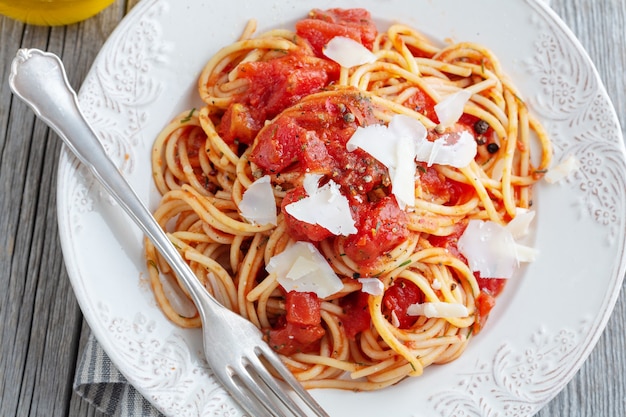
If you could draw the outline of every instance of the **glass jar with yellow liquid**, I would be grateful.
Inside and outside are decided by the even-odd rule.
[[[115,0],[0,0],[0,14],[25,22],[29,24],[50,26],[71,24],[81,21],[93,16],[111,4]]]

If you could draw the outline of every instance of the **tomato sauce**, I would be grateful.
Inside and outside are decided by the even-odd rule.
[[[296,33],[307,40],[312,47],[316,55],[322,57],[323,55],[322,49],[334,36],[343,36],[354,40],[362,44],[367,48],[371,50],[378,32],[369,12],[364,9],[335,9],[324,10],[314,9],[309,13],[309,17],[296,23]]]
[[[285,302],[286,314],[280,317],[274,327],[267,331],[268,342],[273,349],[282,354],[288,355],[298,352],[304,352],[314,349],[326,332],[321,325],[321,310],[320,306],[321,302],[315,293],[291,291],[285,295]]]
[[[248,62],[239,66],[240,77],[249,81],[249,86],[245,92],[238,96],[226,111],[218,128],[218,132],[226,142],[231,143],[239,142],[250,145],[266,120],[270,120],[283,110],[296,103],[304,97],[319,91],[338,78],[339,70],[339,65],[329,60],[305,55],[300,52],[291,52],[282,57],[266,61]]]
[[[383,312],[388,318],[389,322],[397,321],[398,328],[403,329],[409,328],[417,321],[418,317],[407,314],[407,310],[410,305],[417,303],[422,303],[424,300],[424,295],[417,285],[410,281],[402,278],[398,278],[393,285],[388,288],[383,297]]]
[[[297,105],[282,112],[278,117],[259,132],[250,159],[266,173],[275,174],[290,172],[322,174],[327,181],[331,179],[340,185],[343,194],[348,198],[358,233],[343,237],[346,255],[363,265],[373,262],[408,237],[407,214],[400,209],[390,189],[390,183],[386,167],[359,148],[349,153],[345,146],[357,127],[382,122],[374,117],[374,105],[364,96],[355,90],[339,94],[310,96]],[[320,226],[303,223],[283,211],[290,234],[296,239],[317,242],[332,236],[330,232]],[[297,184],[283,199],[283,206],[306,196],[306,192]]]
[[[339,239],[348,257],[366,271],[374,269],[376,261],[407,238],[409,234],[407,213],[400,209],[391,189],[391,181],[386,167],[361,149],[347,152],[346,144],[358,127],[383,123],[376,115],[385,112],[356,89],[329,93],[340,72],[339,65],[323,57],[323,46],[336,35],[348,37],[371,49],[378,33],[369,13],[362,9],[332,9],[324,11],[315,9],[304,19],[296,23],[296,34],[311,47],[308,51],[290,52],[266,61],[245,63],[239,66],[240,77],[248,81],[249,86],[225,111],[217,128],[220,135],[227,143],[253,146],[249,158],[264,174],[290,178],[283,184],[286,191],[281,207],[289,235],[297,240],[317,243],[327,239]],[[285,314],[277,318],[267,333],[268,342],[278,352],[286,355],[316,349],[325,333],[320,316],[320,301],[314,293],[287,292],[285,296]],[[306,173],[322,175],[320,186],[331,180],[339,184],[342,194],[348,199],[357,232],[348,236],[336,236],[322,226],[301,221],[288,214],[283,207],[307,196],[301,182]],[[416,183],[424,199],[447,205],[461,204],[470,200],[475,192],[471,186],[446,178],[433,167],[420,162],[417,172]],[[385,292],[382,305],[383,314],[402,329],[411,327],[418,318],[407,314],[408,305],[424,302],[424,294],[413,282],[399,278]],[[344,313],[342,325],[347,336],[352,339],[371,325],[368,304],[369,294],[358,291],[340,299]],[[474,331],[480,330],[504,285],[504,280],[478,278],[481,292],[476,301],[478,319]],[[457,247],[457,242],[467,225],[463,221],[448,237],[425,236],[433,246],[441,247],[465,261]],[[438,123],[434,100],[419,89],[405,104]],[[455,129],[474,132],[475,117],[463,115]],[[435,140],[439,135],[434,131],[429,131],[429,140]],[[425,56],[421,51],[414,51],[419,56]]]
[[[370,328],[371,318],[369,311],[368,304],[369,295],[365,292],[357,291],[342,297],[340,304],[344,311],[342,319],[342,325],[348,338],[354,340],[357,334],[358,334]]]

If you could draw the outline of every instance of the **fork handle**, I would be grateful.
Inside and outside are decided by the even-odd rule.
[[[214,299],[195,277],[189,266],[182,258],[163,230],[109,157],[95,133],[80,110],[76,93],[71,87],[61,60],[54,54],[35,49],[20,49],[12,63],[9,83],[13,93],[31,107],[37,116],[55,131],[65,144],[94,175],[152,242],[174,271],[185,284],[196,306],[206,305],[200,302],[200,298],[210,299],[211,305],[219,311],[226,308]]]

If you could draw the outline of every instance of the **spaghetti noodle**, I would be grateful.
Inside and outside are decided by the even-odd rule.
[[[372,391],[421,374],[426,366],[454,361],[482,328],[505,281],[473,271],[457,244],[471,219],[505,225],[532,204],[532,187],[542,176],[551,161],[551,145],[540,123],[530,114],[518,92],[504,74],[496,57],[485,47],[471,43],[456,43],[440,48],[412,28],[397,24],[379,34],[368,12],[362,9],[334,10],[314,10],[296,25],[295,32],[282,29],[255,35],[255,21],[249,23],[239,40],[221,50],[208,61],[199,78],[199,93],[205,106],[183,112],[166,127],[154,142],[152,160],[155,185],[164,197],[154,214],[201,281],[220,302],[258,326],[306,388],[325,387]],[[454,143],[465,132],[475,140],[476,153],[469,162],[460,167],[423,160],[412,166],[415,203],[400,209],[392,174],[396,171],[358,147],[348,152],[346,145],[358,130],[389,125],[400,114],[424,126],[429,143],[441,138]],[[271,264],[297,241],[307,242],[322,254],[340,281],[340,289],[322,298],[309,291],[285,290]],[[324,225],[295,217],[285,208],[312,195],[305,178],[315,173],[319,188],[331,183],[348,202],[355,232],[341,234],[332,232]],[[169,268],[149,242],[145,243],[151,283],[158,304],[171,321],[183,327],[199,327],[201,322]],[[239,209],[247,191],[261,177],[269,177],[278,216],[275,223],[258,224],[245,218]],[[325,57],[325,45],[337,36],[350,38],[372,52],[374,59],[349,68]],[[441,121],[436,105],[460,91],[468,92],[460,116],[447,125]],[[445,313],[444,305],[462,307],[463,314]],[[531,159],[531,148],[539,152]]]

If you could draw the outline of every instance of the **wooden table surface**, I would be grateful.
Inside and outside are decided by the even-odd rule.
[[[68,77],[75,90],[79,88],[98,51],[114,28],[138,0],[117,0],[114,4],[95,17],[78,24],[52,28],[29,26],[0,16],[0,334],[0,416],[104,416],[73,392],[72,385],[77,362],[90,330],[84,321],[64,267],[57,228],[56,197],[56,174],[61,141],[20,102],[12,96],[7,83],[10,63],[19,47],[33,47],[57,53],[71,70]],[[626,417],[626,300],[622,292],[606,329],[586,363],[564,390],[540,412],[538,416],[601,417]],[[596,65],[617,110],[622,126],[626,126],[626,2],[622,0],[552,0],[551,6],[576,34]]]

